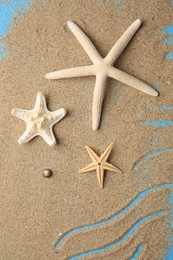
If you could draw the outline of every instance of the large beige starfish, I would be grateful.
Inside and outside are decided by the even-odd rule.
[[[99,183],[101,189],[103,189],[104,175],[104,170],[108,170],[120,173],[122,173],[122,171],[115,166],[107,162],[107,160],[109,156],[113,146],[113,143],[110,144],[110,145],[100,157],[93,151],[90,147],[86,146],[87,151],[92,160],[92,163],[88,165],[79,171],[79,173],[82,173],[94,170],[96,170]]]
[[[32,110],[25,110],[16,108],[12,110],[12,114],[17,117],[25,121],[27,125],[26,129],[22,136],[19,138],[18,143],[21,144],[28,142],[36,136],[40,136],[51,146],[55,145],[56,144],[56,140],[53,133],[53,126],[59,121],[66,115],[66,110],[63,108],[57,110],[52,112],[47,109],[46,101],[44,95],[39,92],[38,91],[35,106]]]
[[[141,23],[140,19],[135,20],[115,44],[105,58],[102,58],[91,41],[87,36],[74,22],[70,21],[67,22],[68,26],[84,49],[90,58],[93,63],[93,65],[84,66],[65,69],[49,73],[44,76],[48,79],[56,79],[76,77],[85,76],[96,75],[96,82],[94,92],[92,114],[93,126],[93,130],[97,130],[99,128],[102,105],[106,83],[107,77],[110,77],[128,85],[141,91],[153,96],[157,96],[158,92],[150,87],[150,86],[130,75],[112,66],[115,61],[126,47],[138,29],[140,27]]]

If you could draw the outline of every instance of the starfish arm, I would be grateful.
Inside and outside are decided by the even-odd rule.
[[[22,135],[18,140],[19,145],[20,144],[23,144],[28,142],[32,139],[37,135],[36,131],[31,126],[27,126],[26,130],[25,131]]]
[[[141,91],[152,96],[158,96],[158,92],[148,85],[140,80],[139,80],[132,76],[128,74],[113,67],[111,67],[108,72],[108,76],[117,80],[125,84]]]
[[[100,157],[100,163],[106,162],[109,156],[113,146],[113,143],[111,143],[105,151]]]
[[[19,108],[14,108],[13,110],[12,108],[11,114],[20,119],[21,119],[26,122],[28,118],[28,110],[18,109]]]
[[[89,56],[93,63],[99,62],[102,58],[98,52],[94,45],[85,33],[81,30],[79,26],[72,21],[68,21],[67,24],[70,29],[77,39],[88,55]]]
[[[100,189],[103,189],[104,175],[104,171],[103,166],[102,168],[99,164],[97,167],[97,171],[96,169],[97,173],[97,177],[99,182]]]
[[[103,168],[106,170],[112,171],[120,173],[122,173],[122,171],[117,167],[107,162],[103,162],[105,163],[102,163]]]
[[[94,131],[98,130],[100,122],[101,113],[102,109],[102,105],[104,96],[104,93],[106,85],[106,76],[103,74],[96,76],[96,81],[95,85],[93,98],[92,113],[92,119],[93,129]]]
[[[35,112],[39,114],[40,115],[43,111],[46,112],[44,111],[48,112],[48,109],[47,108],[45,96],[40,92],[37,93],[37,94],[35,106],[33,110]]]
[[[48,128],[50,127],[46,128],[43,129],[42,127],[42,130],[39,134],[45,141],[48,145],[53,146],[57,143],[55,137],[53,133],[52,127]]]
[[[98,163],[99,159],[99,157],[90,147],[86,146],[85,146],[90,157],[94,163]]]
[[[60,71],[51,72],[45,75],[45,78],[48,79],[58,79],[69,78],[76,77],[87,76],[94,75],[94,70],[93,65],[88,65],[90,66],[85,66],[70,68],[59,70]]]
[[[83,168],[78,172],[81,173],[82,173],[90,171],[95,170],[97,166],[97,163],[93,162],[92,163]]]
[[[62,108],[55,111],[51,112],[50,111],[48,115],[49,121],[52,126],[58,122],[65,116],[67,112],[65,108]]]
[[[108,64],[112,65],[119,56],[123,51],[129,43],[139,28],[141,24],[141,20],[139,19],[137,19],[137,20],[133,22],[125,32],[115,44],[112,48],[108,54],[105,58],[105,59],[108,63]]]

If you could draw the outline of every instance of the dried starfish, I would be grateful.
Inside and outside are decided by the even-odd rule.
[[[81,173],[82,173],[94,170],[96,170],[99,183],[101,189],[103,189],[104,175],[104,170],[108,170],[120,173],[122,173],[122,171],[115,166],[107,162],[107,160],[109,156],[113,146],[113,143],[110,144],[110,145],[100,157],[93,151],[90,147],[86,146],[87,151],[93,162],[85,167],[78,172]]]
[[[140,26],[142,21],[139,19],[135,20],[130,26],[115,44],[105,58],[102,58],[91,41],[87,36],[74,22],[70,21],[67,22],[68,26],[84,49],[90,58],[93,63],[93,65],[64,69],[46,74],[45,77],[48,79],[56,79],[76,77],[85,76],[96,75],[96,82],[94,92],[92,114],[93,126],[93,130],[97,130],[99,127],[103,100],[107,77],[110,77],[130,86],[139,90],[152,96],[157,96],[158,92],[150,87],[150,86],[132,76],[131,76],[124,72],[113,67],[113,64],[123,51],[126,47]]]
[[[66,110],[63,108],[57,110],[52,112],[47,109],[46,100],[43,94],[39,92],[38,91],[35,106],[32,110],[25,110],[16,108],[12,110],[12,114],[17,117],[25,121],[27,125],[26,129],[22,136],[19,138],[18,143],[21,144],[28,142],[36,136],[40,136],[51,146],[52,146],[56,144],[56,140],[53,133],[53,126],[59,121],[66,115]]]

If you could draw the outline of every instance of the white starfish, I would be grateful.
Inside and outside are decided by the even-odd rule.
[[[143,82],[114,67],[112,65],[126,47],[140,26],[142,21],[138,18],[137,20],[130,25],[130,26],[115,44],[105,58],[102,58],[91,41],[87,36],[74,22],[70,21],[67,22],[68,26],[84,49],[90,58],[93,63],[93,65],[71,68],[61,70],[49,73],[44,76],[48,79],[56,79],[76,77],[85,76],[96,75],[96,82],[94,92],[92,113],[93,125],[93,130],[97,130],[99,126],[103,100],[106,81],[107,77],[110,77],[128,85],[141,91],[153,96],[157,96],[158,92]]]
[[[25,121],[27,125],[26,129],[22,136],[19,138],[18,143],[21,144],[28,142],[36,136],[40,136],[51,146],[52,146],[56,144],[56,140],[53,133],[53,126],[59,121],[66,115],[66,110],[63,108],[57,110],[52,112],[47,109],[46,100],[43,94],[39,92],[38,91],[35,106],[32,110],[25,110],[16,108],[12,110],[12,114],[17,117]]]

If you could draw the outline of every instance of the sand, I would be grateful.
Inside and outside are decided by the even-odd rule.
[[[0,259],[5,260],[55,259],[62,260],[91,250],[98,249],[122,239],[137,221],[164,209],[164,214],[151,219],[142,224],[132,235],[116,246],[99,254],[90,255],[85,259],[115,259],[119,260],[130,259],[141,244],[144,248],[137,259],[154,260],[162,260],[169,250],[170,230],[168,199],[171,188],[156,189],[151,192],[118,218],[99,227],[74,233],[63,242],[58,251],[53,250],[61,235],[72,229],[106,220],[127,206],[141,192],[150,188],[172,182],[173,152],[159,153],[149,159],[143,160],[134,171],[133,167],[140,158],[154,151],[173,147],[172,136],[172,127],[154,127],[141,125],[142,121],[172,120],[172,112],[149,108],[147,106],[173,105],[172,90],[172,61],[165,59],[165,54],[170,51],[170,46],[164,45],[163,41],[166,36],[160,33],[172,22],[172,10],[167,1],[148,0],[144,1],[131,0],[121,1],[72,0],[68,1],[50,0],[32,5],[31,9],[22,17],[15,21],[12,31],[5,39],[9,46],[8,54],[0,66],[0,73],[1,77],[0,114],[1,121],[0,134],[1,159],[0,164],[0,207],[1,211],[0,218]],[[90,60],[66,25],[66,21],[70,19],[76,22],[87,34],[92,40],[101,54],[105,56],[116,41],[133,21],[138,18],[142,19],[143,24],[132,41],[115,64],[116,67],[150,84],[159,83],[159,98],[151,97],[112,79],[108,79],[102,114],[102,121],[100,129],[96,133],[92,129],[92,100],[95,81],[95,77],[90,77],[49,81],[44,78],[45,73],[59,69],[82,65],[91,64]],[[36,94],[39,90],[46,95],[48,106],[52,111],[62,107],[67,109],[68,115],[53,128],[58,142],[54,148],[50,147],[39,137],[24,145],[18,145],[17,140],[25,129],[25,123],[10,114],[13,107],[32,109],[35,103]],[[106,173],[104,185],[104,189],[100,190],[95,171],[79,175],[78,170],[91,162],[84,146],[89,145],[100,155],[112,141],[115,145],[109,158],[110,162],[123,170],[122,174],[110,172]],[[53,176],[48,179],[42,176],[43,168],[50,168],[53,172]]]

